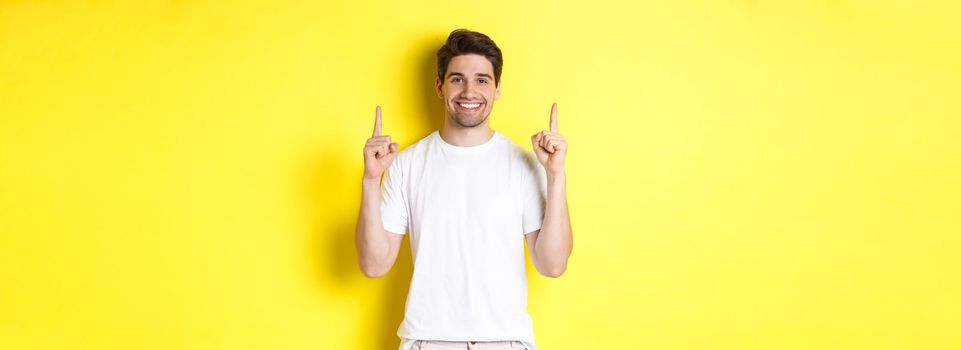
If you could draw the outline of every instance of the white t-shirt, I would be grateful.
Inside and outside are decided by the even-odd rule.
[[[385,230],[398,234],[409,232],[414,262],[414,269],[406,304],[405,317],[396,334],[402,339],[401,349],[406,350],[416,340],[477,341],[522,341],[529,349],[536,350],[531,317],[527,311],[527,279],[525,265],[524,234],[541,229],[546,198],[546,173],[532,152],[517,145],[497,131],[482,145],[463,147],[448,144],[435,132],[401,151],[387,171],[383,182],[381,212]]]

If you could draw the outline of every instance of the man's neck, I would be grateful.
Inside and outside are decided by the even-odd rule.
[[[439,131],[441,138],[447,143],[455,146],[464,147],[468,147],[480,145],[490,140],[494,133],[487,122],[475,127],[470,127],[452,126],[445,122],[444,126]]]

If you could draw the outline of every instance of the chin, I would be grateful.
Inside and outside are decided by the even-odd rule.
[[[463,127],[476,127],[483,124],[483,123],[487,118],[487,116],[476,117],[468,117],[454,116],[453,118],[455,122],[459,125]]]

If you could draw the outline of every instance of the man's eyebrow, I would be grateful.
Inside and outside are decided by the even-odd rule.
[[[456,72],[450,72],[452,73],[448,73],[447,78],[453,77],[454,76],[458,76],[462,77],[466,76],[462,73]],[[475,76],[485,77],[489,79],[493,79],[494,78],[490,75],[485,73],[476,73]]]

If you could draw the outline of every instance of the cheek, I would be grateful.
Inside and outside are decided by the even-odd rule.
[[[445,91],[445,95],[450,101],[454,100],[459,93],[459,90],[455,87],[450,87]]]

